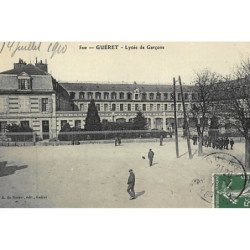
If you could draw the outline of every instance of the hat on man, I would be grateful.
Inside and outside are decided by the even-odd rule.
[[[132,172],[134,170],[130,169],[129,172]]]

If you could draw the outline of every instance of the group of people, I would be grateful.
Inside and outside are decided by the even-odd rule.
[[[232,138],[230,139],[227,137],[216,137],[204,136],[202,143],[203,146],[207,147],[211,147],[217,149],[229,149],[229,144],[231,150],[233,149],[234,141]],[[197,135],[195,135],[192,137],[193,143],[193,145],[197,145],[197,144],[199,140]]]
[[[229,137],[217,137],[219,138],[215,138],[212,142],[212,147],[218,149],[222,150],[223,149],[227,149],[228,151],[229,147],[229,143],[230,145],[230,149],[233,150],[234,140],[232,139],[227,138]]]

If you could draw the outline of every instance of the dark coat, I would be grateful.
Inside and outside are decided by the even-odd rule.
[[[153,151],[149,151],[148,154],[148,159],[153,159],[154,155],[154,152]]]
[[[130,173],[127,184],[131,185],[132,186],[136,185],[135,184],[135,176],[133,172],[130,172]]]

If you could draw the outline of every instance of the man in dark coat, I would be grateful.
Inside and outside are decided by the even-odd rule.
[[[154,153],[151,148],[148,153],[149,165],[152,166],[153,162]]]
[[[134,188],[135,184],[135,176],[132,169],[130,169],[129,172],[130,173],[127,184],[128,184],[127,192],[128,192],[130,196],[130,200],[137,198],[135,196]]]
[[[232,139],[230,139],[230,142],[231,150],[233,150],[234,140]]]

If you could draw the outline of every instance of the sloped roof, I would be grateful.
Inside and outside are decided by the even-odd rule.
[[[32,79],[32,90],[53,90],[52,78],[51,75],[31,75]],[[0,91],[3,90],[17,90],[18,88],[18,79],[17,75],[9,74],[0,74]]]
[[[29,64],[25,65],[25,66],[13,69],[1,72],[0,74],[17,75],[21,74],[23,72],[27,73],[29,75],[47,75],[49,74],[39,68],[31,64]]]
[[[61,85],[68,91],[132,91],[136,90],[134,89],[138,89],[142,92],[170,92],[174,89],[172,85],[154,84],[150,84],[120,83],[91,83],[87,82],[83,83],[70,83],[60,82]],[[183,85],[183,91],[191,91],[193,87],[194,86],[191,86]],[[176,87],[177,91],[179,91],[179,87],[177,84]]]

